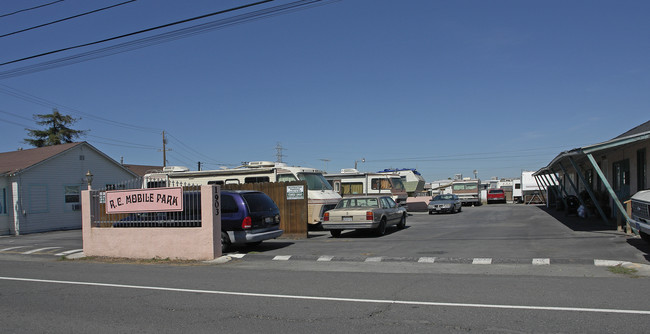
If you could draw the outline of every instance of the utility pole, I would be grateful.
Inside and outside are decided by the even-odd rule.
[[[201,163],[199,160],[198,165],[198,171],[201,171]]]
[[[163,167],[166,167],[166,161],[167,163],[166,154],[167,151],[171,151],[171,149],[167,149],[166,147],[167,141],[165,135],[165,131],[162,132],[163,146],[162,150],[163,154]]]

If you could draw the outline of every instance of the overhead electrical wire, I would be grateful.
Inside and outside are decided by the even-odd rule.
[[[16,97],[23,100],[47,107],[60,109],[74,114],[86,116],[89,119],[119,127],[138,130],[153,133],[160,133],[162,129],[148,127],[130,124],[108,119],[75,109],[61,105],[51,101],[33,95],[5,85],[0,84],[0,93],[2,93]]]
[[[0,79],[14,77],[37,72],[53,68],[72,64],[130,51],[158,44],[191,36],[209,31],[278,15],[284,14],[295,11],[336,2],[341,0],[302,0],[286,4],[235,16],[229,18],[217,20],[140,39],[81,53],[36,64],[29,65],[6,71],[0,72]]]
[[[53,21],[35,26],[19,30],[1,35],[0,34],[0,38],[1,38],[28,31],[44,27],[50,25],[62,22],[76,18],[95,13],[113,8],[137,1],[138,0],[130,0],[124,2],[109,6],[79,14],[61,19]]]
[[[9,16],[14,15],[19,13],[33,10],[47,6],[55,4],[61,2],[65,1],[63,0],[59,0],[37,6],[29,8],[23,9],[9,13],[0,15],[0,18]]]
[[[201,19],[234,11],[258,5],[270,2],[275,0],[263,0],[255,3],[244,5],[199,16],[174,22],[125,34],[112,37],[96,41],[50,51],[39,54],[26,57],[6,62],[0,64],[2,66],[27,60],[75,49],[99,44],[136,35],[185,23]]]

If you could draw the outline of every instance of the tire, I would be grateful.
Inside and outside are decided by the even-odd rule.
[[[404,229],[406,226],[406,215],[403,215],[400,221],[397,226],[399,230],[400,229]]]
[[[340,237],[340,236],[342,232],[342,230],[330,230],[330,233],[332,237],[336,238]]]
[[[429,210],[429,215],[433,215],[434,212],[431,210]]]
[[[222,254],[226,252],[230,249],[231,245],[230,239],[229,238],[226,232],[221,232],[221,248]]]
[[[384,218],[382,218],[379,225],[376,229],[375,231],[376,235],[381,236],[385,235],[386,233],[386,219]]]
[[[459,214],[462,210],[462,206],[463,205],[459,206],[458,210]]]

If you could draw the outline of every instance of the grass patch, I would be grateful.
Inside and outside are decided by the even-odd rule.
[[[640,276],[636,275],[638,271],[635,269],[631,268],[627,268],[619,264],[619,265],[607,267],[609,271],[615,274],[619,274],[624,275],[635,278],[639,277]]]

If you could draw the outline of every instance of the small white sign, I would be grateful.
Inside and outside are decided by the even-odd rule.
[[[286,192],[287,196],[287,200],[297,200],[304,199],[304,186],[300,185],[296,186],[287,186]]]

